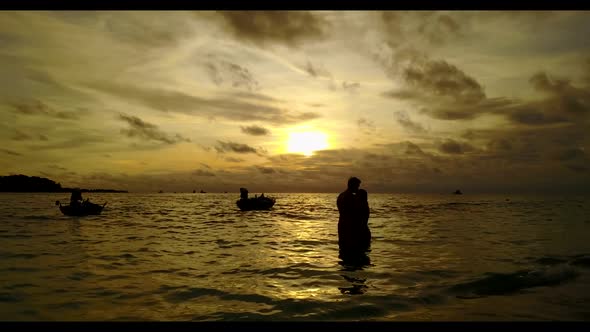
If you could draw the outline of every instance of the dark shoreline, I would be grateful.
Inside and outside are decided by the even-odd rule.
[[[61,184],[49,179],[35,176],[31,177],[24,175],[11,175],[7,176],[0,176],[0,192],[17,193],[66,193],[71,192],[75,189],[79,189],[82,193],[129,193],[125,190],[105,189],[94,189],[74,188],[62,187]]]

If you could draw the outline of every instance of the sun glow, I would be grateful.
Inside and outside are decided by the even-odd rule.
[[[313,131],[315,132],[308,131],[304,132],[294,132],[290,133],[287,143],[287,153],[298,153],[302,154],[306,156],[311,156],[314,152],[318,150],[322,150],[328,148],[329,144],[328,145],[327,135],[321,132]]]

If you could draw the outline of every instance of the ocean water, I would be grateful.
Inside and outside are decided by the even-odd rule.
[[[0,320],[34,321],[39,320],[166,320],[359,321],[586,320],[590,319],[590,197],[368,194],[371,211],[369,223],[373,236],[371,251],[354,261],[342,261],[338,256],[336,194],[266,194],[278,198],[274,210],[241,212],[236,206],[237,193],[209,194],[84,194],[95,203],[109,202],[101,216],[63,217],[54,203],[56,199],[68,202],[68,194],[0,194]]]

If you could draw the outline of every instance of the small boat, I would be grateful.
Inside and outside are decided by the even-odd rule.
[[[58,205],[60,210],[64,215],[71,216],[78,216],[97,215],[101,214],[102,210],[106,206],[106,202],[102,205],[89,202],[90,201],[85,201],[78,207],[73,207],[69,205],[63,205],[58,201],[56,201],[56,205]]]
[[[276,201],[276,199],[270,197],[266,197],[262,196],[264,197],[248,198],[240,199],[236,201],[237,205],[242,211],[259,210],[268,210],[272,208]]]
[[[461,195],[464,193],[460,192],[462,191],[458,189],[454,192],[452,193],[455,195]]]

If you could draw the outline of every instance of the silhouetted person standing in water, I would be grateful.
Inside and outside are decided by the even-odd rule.
[[[355,177],[351,177],[348,181],[348,188],[338,196],[337,205],[339,211],[338,232],[340,253],[345,253],[354,251],[360,247],[359,244],[360,242],[356,233],[360,227],[358,225],[361,223],[360,218],[360,214],[357,210],[359,205],[356,196],[360,186],[361,180]]]
[[[361,180],[355,177],[351,177],[348,181],[348,188],[338,196],[337,204],[340,215],[338,225],[339,244],[340,252],[345,254],[352,253],[360,253],[369,249],[371,240],[371,233],[368,225],[368,221],[370,214],[367,191],[363,189],[359,189]]]
[[[370,211],[368,203],[368,196],[367,191],[363,189],[359,189],[356,194],[354,200],[354,214],[353,223],[354,245],[355,249],[361,250],[363,251],[369,249],[371,240],[371,235],[370,230],[368,226],[368,220],[370,215]]]

